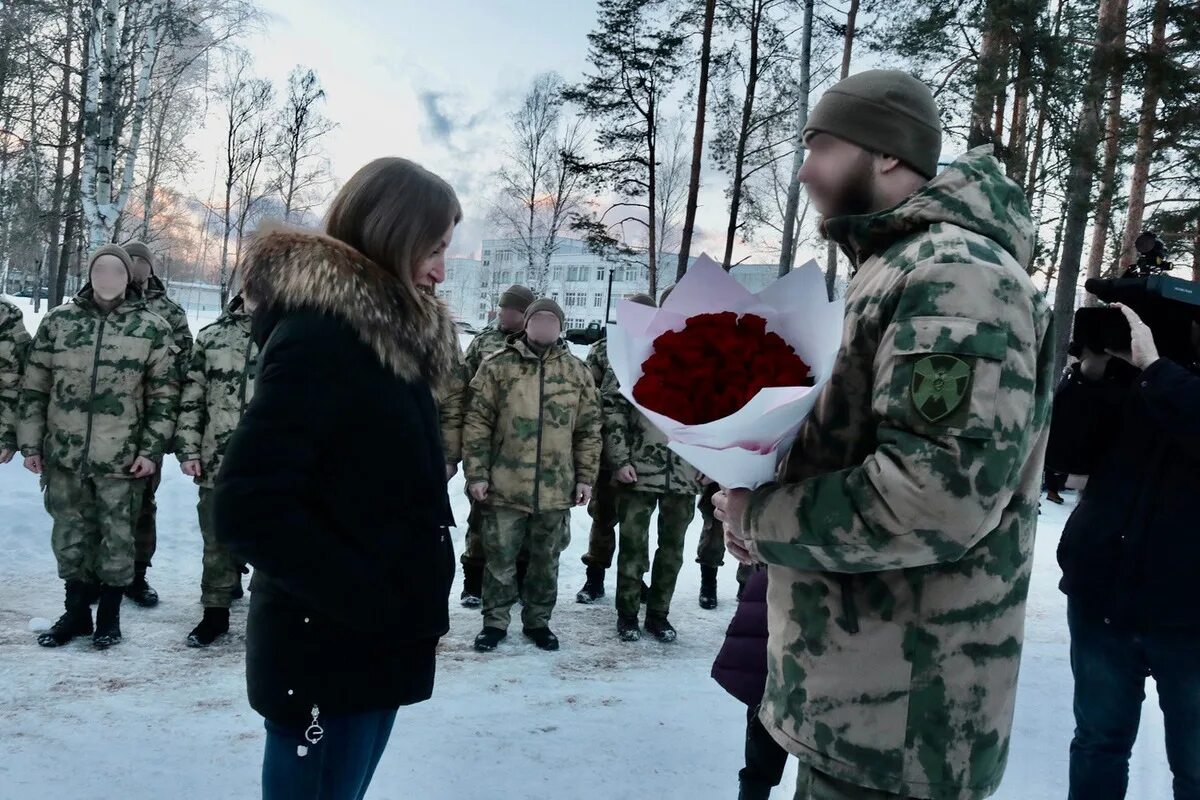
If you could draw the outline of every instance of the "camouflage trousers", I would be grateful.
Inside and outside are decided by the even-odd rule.
[[[483,546],[485,554],[482,606],[484,626],[508,630],[512,606],[519,600],[516,573],[518,556],[524,546],[528,548],[529,560],[523,588],[522,609],[522,623],[528,629],[547,627],[557,600],[559,557],[570,541],[569,510],[554,511],[532,514],[505,508],[489,508],[484,510]]]
[[[486,559],[482,541],[484,527],[485,509],[482,505],[471,500],[464,545],[460,561],[465,571],[474,567],[482,571]],[[518,562],[527,564],[529,559],[527,546],[523,546],[518,556]]]
[[[651,571],[650,591],[647,600],[647,612],[664,616],[668,614],[678,575],[682,566],[684,542],[687,529],[696,514],[696,499],[694,495],[660,494],[624,488],[618,490],[618,510],[620,522],[617,567],[616,610],[622,616],[636,616],[640,606],[641,583],[646,571]],[[652,514],[658,508],[658,540],[651,569],[649,536]]]
[[[145,488],[140,511],[135,526],[135,563],[150,565],[156,552],[157,539],[156,520],[157,507],[155,496],[162,479],[162,464],[160,461],[155,472],[145,483]]]
[[[586,566],[608,570],[611,566],[616,549],[616,528],[618,523],[617,496],[618,489],[613,485],[611,472],[602,470],[595,486],[592,498],[588,506],[588,512],[592,520],[587,553],[581,557]]]
[[[204,607],[223,608],[228,609],[232,602],[232,594],[241,576],[240,565],[228,549],[218,542],[213,521],[213,489],[200,487],[197,509],[203,541],[203,564],[201,582],[201,602]]]
[[[799,775],[794,800],[915,800],[904,796],[859,786],[838,780],[801,762],[799,766]]]
[[[696,558],[697,563],[703,566],[720,567],[724,565],[725,546],[723,524],[714,517],[713,497],[719,490],[719,486],[714,483],[706,487],[700,498],[698,506],[703,522]]]
[[[144,493],[144,480],[113,478],[82,477],[72,471],[48,466],[42,476],[45,506],[52,518],[52,545],[61,578],[124,588],[133,581],[135,555],[134,528]]]

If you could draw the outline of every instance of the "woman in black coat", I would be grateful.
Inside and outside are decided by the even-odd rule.
[[[321,797],[337,800],[362,798],[386,744],[398,707],[429,699],[433,687],[436,644],[448,628],[448,597],[455,567],[448,529],[452,524],[438,414],[432,392],[456,367],[458,350],[451,316],[431,290],[444,277],[444,254],[461,212],[453,190],[438,177],[403,159],[380,159],[364,167],[347,183],[331,206],[324,234],[278,229],[257,236],[242,263],[244,292],[258,303],[251,331],[261,351],[255,395],[229,445],[214,491],[217,536],[234,554],[255,567],[247,632],[247,680],[250,705],[266,718],[267,740],[263,769],[263,798]]]

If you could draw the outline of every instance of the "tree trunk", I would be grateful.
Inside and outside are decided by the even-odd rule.
[[[57,291],[60,268],[59,256],[65,186],[65,159],[71,133],[70,107],[75,9],[74,0],[68,0],[66,11],[66,32],[63,44],[63,78],[62,82],[58,140],[51,208],[49,241],[44,260],[48,273],[49,294],[47,299],[50,308],[61,303],[61,292]]]
[[[859,7],[859,0],[852,0],[847,17],[847,24],[843,42],[843,49],[840,76],[841,80],[848,77],[852,58],[853,45],[856,31],[856,20]],[[837,279],[839,251],[835,242],[829,241],[826,247],[826,284],[828,297],[832,300],[835,294],[835,288]]]
[[[1001,65],[1005,27],[999,0],[987,0],[984,9],[983,30],[977,66],[974,93],[971,109],[967,147],[970,149],[993,141],[994,130],[993,113],[999,92],[997,84]]]
[[[1037,185],[1040,179],[1039,174],[1044,145],[1044,134],[1049,111],[1049,102],[1048,98],[1057,60],[1052,61],[1048,58],[1043,67],[1043,77],[1037,95],[1038,109],[1032,153],[1025,174],[1024,188],[1027,202],[1032,204]],[[1057,46],[1060,38],[1062,19],[1066,0],[1058,0],[1052,31],[1052,39]]]
[[[1128,210],[1121,247],[1117,259],[1118,269],[1135,261],[1134,243],[1142,228],[1145,209],[1145,199],[1151,161],[1156,149],[1154,139],[1156,124],[1156,109],[1165,77],[1165,62],[1167,57],[1165,35],[1166,23],[1171,4],[1169,0],[1156,0],[1153,12],[1153,29],[1151,42],[1146,55],[1147,61],[1146,82],[1143,93],[1134,159],[1130,182]]]
[[[687,270],[697,208],[703,150],[712,35],[716,4],[715,0],[706,0],[701,55],[696,117],[689,187],[676,274],[676,280],[681,279]]]
[[[1107,76],[1106,65],[1112,62],[1108,53],[1115,38],[1116,7],[1121,0],[1100,0],[1096,38],[1099,44],[1091,55],[1088,79],[1083,88],[1082,101],[1076,134],[1072,142],[1069,174],[1066,186],[1066,207],[1061,264],[1059,265],[1054,307],[1054,318],[1056,329],[1056,351],[1055,374],[1060,373],[1065,365],[1072,326],[1084,236],[1091,209],[1091,192],[1096,165],[1096,149],[1100,131],[1100,110]]]
[[[733,247],[739,225],[739,214],[742,188],[745,151],[753,116],[753,111],[758,80],[759,60],[759,32],[764,8],[762,0],[752,0],[752,16],[749,34],[750,57],[738,139],[734,162],[734,171],[730,194],[730,210],[723,267],[727,271],[731,268]]]
[[[797,117],[792,168],[783,223],[779,275],[786,275],[792,268],[795,256],[794,248],[797,217],[799,206],[800,185],[798,174],[803,164],[805,151],[804,129],[807,124],[811,83],[811,52],[814,0],[805,0],[800,63],[799,107]],[[851,13],[856,14],[859,0],[851,0]],[[849,27],[847,37],[852,36]]]
[[[1103,258],[1108,240],[1115,189],[1116,170],[1121,148],[1121,106],[1125,68],[1123,56],[1126,34],[1127,0],[1120,0],[1117,5],[1114,23],[1116,38],[1113,45],[1112,62],[1108,65],[1110,87],[1105,128],[1104,158],[1101,170],[1091,242],[1085,277],[1089,279],[1100,277]],[[1089,294],[1085,299],[1085,304],[1091,306],[1098,305],[1099,299]]]

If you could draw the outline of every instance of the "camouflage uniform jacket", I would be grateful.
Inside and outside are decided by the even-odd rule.
[[[226,446],[253,395],[258,349],[251,335],[251,317],[238,303],[231,305],[218,320],[202,329],[196,339],[182,391],[175,441],[175,453],[181,463],[191,460],[201,461],[201,476],[194,482],[210,489],[214,484]]]
[[[16,450],[16,420],[20,381],[27,349],[31,338],[24,325],[22,313],[18,307],[0,298],[0,449]]]
[[[186,313],[182,307],[168,297],[165,287],[157,276],[151,275],[144,291],[145,304],[148,309],[167,321],[171,328],[171,339],[177,350],[177,364],[181,381],[189,366],[191,349],[193,345],[193,338],[187,320]]]
[[[447,466],[457,466],[462,459],[462,430],[466,404],[467,380],[465,361],[457,335],[454,342],[456,350],[456,364],[439,387],[434,390],[434,397],[438,407],[445,459]]]
[[[590,347],[585,359],[585,363],[591,372],[595,386],[603,391],[604,381],[610,367],[607,352],[607,338],[605,334]],[[608,443],[609,437],[605,429],[606,421],[604,417],[602,407],[602,443],[601,466],[602,470],[608,470],[611,460],[608,450]],[[603,405],[603,393],[601,397]]]
[[[577,483],[594,485],[600,464],[600,398],[586,366],[560,342],[540,358],[519,338],[485,360],[471,384],[464,430],[465,473],[468,484],[483,482],[491,484],[487,504],[532,513],[570,509],[574,504],[574,490]]]
[[[107,314],[94,302],[88,285],[71,301],[48,312],[34,336],[23,377],[18,415],[18,441],[24,456],[41,455],[46,465],[100,477],[129,477],[129,470],[137,456],[159,462],[173,437],[179,392],[170,324],[147,309],[141,298],[129,297]]]
[[[1034,232],[1022,191],[1006,177],[987,147],[970,151],[897,207],[875,214],[829,220],[828,230],[859,266],[847,292],[843,342],[833,373],[780,469],[779,482],[754,491],[744,521],[752,555],[769,565],[769,673],[762,720],[775,739],[803,761],[839,779],[904,796],[962,799],[986,797],[998,788],[1008,755],[1053,378],[1051,311],[1026,274]]]
[[[602,387],[606,468],[614,472],[626,466],[633,466],[637,474],[637,482],[629,487],[641,491],[664,494],[698,495],[702,490],[699,472],[668,448],[666,437],[620,393],[616,375],[610,369]]]
[[[508,345],[509,339],[519,336],[501,330],[497,324],[486,328],[477,335],[467,347],[464,358],[468,383],[474,378],[483,362],[487,357],[504,349]]]

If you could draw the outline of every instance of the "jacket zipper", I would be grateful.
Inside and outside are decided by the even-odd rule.
[[[533,513],[539,513],[540,495],[540,481],[542,446],[542,432],[544,417],[544,408],[545,362],[544,358],[539,358],[538,363],[539,379],[537,443],[536,448],[533,503]]]
[[[93,367],[90,383],[90,392],[86,422],[86,426],[84,448],[81,461],[81,468],[84,475],[90,474],[90,447],[93,425],[93,412],[98,376],[99,363],[104,330],[108,315],[106,312],[100,317],[94,352]]]

